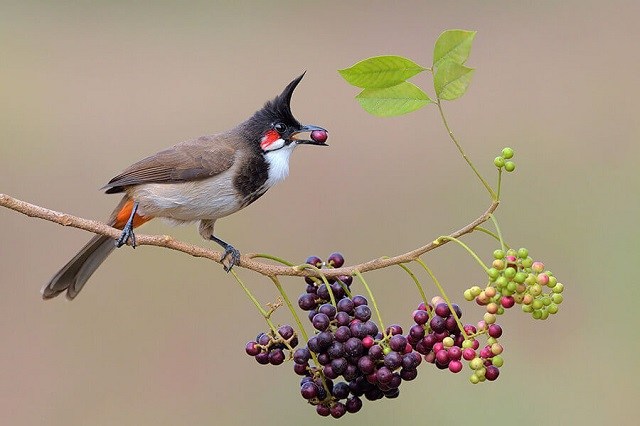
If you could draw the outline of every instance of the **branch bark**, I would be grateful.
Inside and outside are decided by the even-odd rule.
[[[122,231],[100,222],[86,219],[55,211],[20,200],[4,194],[0,194],[0,205],[29,216],[103,235],[117,239]],[[359,264],[332,269],[322,269],[323,274],[327,277],[335,277],[341,275],[353,275],[354,271],[364,272],[376,270],[403,263],[408,263],[428,252],[449,242],[436,240],[405,253],[391,257],[378,258]],[[136,245],[148,245],[166,248],[182,252],[195,257],[203,257],[221,263],[221,252],[178,241],[167,235],[152,235],[136,234]],[[318,274],[313,270],[279,265],[254,260],[256,254],[249,253],[241,255],[240,262],[235,266],[248,269],[269,277],[282,276],[314,276]],[[472,232],[475,228],[489,219],[489,215],[497,209],[500,201],[494,201],[484,213],[470,223],[448,236],[456,238]]]

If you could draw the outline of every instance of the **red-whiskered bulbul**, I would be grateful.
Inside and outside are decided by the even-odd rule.
[[[292,114],[290,107],[292,93],[304,75],[304,73],[286,86],[282,93],[270,101],[248,119],[230,131],[179,143],[131,165],[102,188],[108,193],[126,193],[106,223],[124,231],[115,243],[109,236],[95,235],[42,289],[43,299],[50,299],[65,291],[68,299],[74,299],[86,282],[112,251],[128,242],[135,247],[135,237],[133,229],[154,218],[164,218],[177,223],[199,221],[199,232],[203,238],[216,242],[224,249],[223,260],[228,256],[227,273],[239,260],[240,254],[234,247],[214,235],[214,225],[216,220],[238,211],[255,201],[274,185],[287,177],[289,169],[289,158],[296,146],[301,144],[326,145],[327,131],[320,127],[300,124]]]

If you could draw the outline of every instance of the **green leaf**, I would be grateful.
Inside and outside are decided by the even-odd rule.
[[[445,62],[439,67],[437,69],[434,76],[434,87],[438,98],[446,100],[453,100],[462,96],[466,91],[470,83],[474,71],[475,70],[454,62]]]
[[[433,58],[433,67],[439,67],[444,63],[450,61],[459,64],[464,64],[470,53],[472,43],[476,33],[475,31],[455,30],[447,30],[441,34],[435,44]]]
[[[348,68],[338,70],[342,77],[350,84],[359,87],[367,89],[391,87],[405,81],[407,79],[425,70],[424,68],[409,59],[399,56],[393,56],[389,55],[369,58],[359,62]]]
[[[365,89],[359,94],[356,97],[363,109],[371,114],[378,116],[395,116],[405,114],[416,110],[432,102],[428,95],[415,85],[408,82],[403,82],[391,87],[376,89]]]

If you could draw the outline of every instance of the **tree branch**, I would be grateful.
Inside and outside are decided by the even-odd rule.
[[[116,240],[122,231],[100,222],[86,219],[55,211],[19,200],[4,194],[0,194],[0,205],[29,216],[103,235],[111,237]],[[335,277],[341,275],[353,275],[355,271],[364,272],[385,268],[390,266],[413,261],[422,255],[449,242],[444,240],[440,241],[436,240],[406,253],[392,257],[378,258],[359,264],[332,269],[323,269],[322,273],[328,277]],[[206,258],[220,263],[222,253],[178,241],[167,235],[144,235],[136,234],[136,245],[146,245],[162,247],[186,253],[192,256]],[[313,270],[272,264],[255,260],[256,254],[242,254],[240,261],[236,266],[248,269],[269,277],[282,276],[313,276],[318,274]],[[489,219],[489,215],[497,209],[500,201],[494,201],[484,213],[467,225],[448,236],[458,238],[473,231],[475,228]]]

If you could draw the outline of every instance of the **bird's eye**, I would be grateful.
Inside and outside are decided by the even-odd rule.
[[[274,128],[277,132],[282,134],[287,128],[287,127],[285,124],[281,123],[276,123],[274,126]]]

